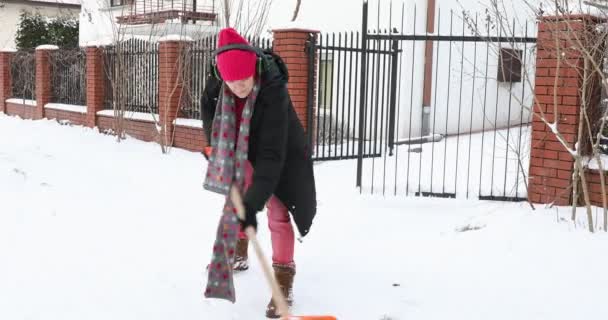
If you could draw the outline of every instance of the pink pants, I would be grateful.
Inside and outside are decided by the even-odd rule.
[[[281,264],[294,264],[294,246],[295,242],[294,231],[290,221],[289,213],[287,209],[280,200],[273,195],[266,204],[267,210],[269,230],[270,229],[273,254],[272,258],[274,263]],[[253,169],[249,161],[245,168],[245,190],[251,185],[253,177]],[[239,239],[247,239],[246,235],[242,230],[239,233]]]

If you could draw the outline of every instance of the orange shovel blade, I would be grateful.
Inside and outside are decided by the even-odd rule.
[[[337,318],[332,316],[290,316],[285,319],[287,320],[337,320]]]

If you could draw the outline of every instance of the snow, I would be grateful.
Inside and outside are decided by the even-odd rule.
[[[35,0],[38,2],[51,3],[56,5],[60,4],[73,5],[81,5],[81,0]]]
[[[192,42],[193,40],[191,37],[183,35],[175,34],[171,35],[169,35],[161,37],[158,41],[160,42],[171,41],[185,41]]]
[[[124,119],[135,120],[150,122],[157,122],[159,118],[158,114],[153,115],[149,113],[137,112],[131,112],[127,111],[124,115]],[[99,116],[103,116],[114,117],[114,110],[109,109],[111,110],[106,110],[98,111],[97,114]]]
[[[21,104],[31,106],[37,106],[37,104],[36,100],[25,99],[17,98],[10,98],[5,100],[7,104],[8,103]]]
[[[314,33],[318,33],[319,32],[318,28],[315,27],[315,24],[305,22],[303,21],[298,20],[294,21],[291,21],[279,23],[276,24],[271,26],[272,31],[285,30],[302,30],[309,31]]]
[[[85,43],[84,47],[102,47],[111,45],[113,42],[113,40],[108,38],[109,39],[104,39],[89,41]]]
[[[556,137],[562,145],[571,155],[576,156],[578,151],[578,141],[575,145],[575,149],[571,149],[568,143],[563,139],[559,136],[559,132],[557,128],[557,124],[558,123],[555,122],[547,124],[547,125],[551,130],[553,134],[555,134]]]
[[[438,134],[434,134],[432,135],[428,135],[421,137],[417,137],[407,138],[401,139],[395,142],[395,144],[409,144],[423,142],[428,142],[435,141],[435,142],[439,141],[443,138],[442,135]]]
[[[509,129],[491,130],[469,135],[465,134],[449,136],[442,139],[429,142],[395,146],[393,155],[386,151],[379,157],[363,159],[363,177],[362,182],[364,191],[389,195],[414,195],[418,192],[443,193],[454,194],[458,197],[476,198],[480,196],[493,196],[525,198],[527,194],[526,185],[529,167],[530,147],[530,126],[517,126]],[[315,148],[314,152],[321,158],[344,154],[356,154],[358,148],[357,141],[351,141],[337,147],[328,145]],[[369,155],[375,149],[377,153],[387,143],[366,141],[363,148]],[[411,140],[420,141],[412,136]]]
[[[57,50],[59,49],[58,46],[54,45],[40,45],[36,47],[36,50]]]
[[[202,120],[192,119],[180,118],[176,118],[178,119],[174,120],[174,125],[199,129],[203,129],[203,124]]]
[[[87,107],[85,106],[73,105],[54,103],[49,103],[45,105],[45,109],[50,109],[67,111],[86,114],[87,112]]]
[[[262,319],[269,294],[259,264],[252,258],[250,270],[235,276],[237,304],[203,298],[205,274],[222,205],[223,197],[204,191],[201,185],[207,166],[202,154],[175,149],[163,156],[157,144],[128,139],[118,143],[113,136],[99,134],[95,129],[62,126],[51,120],[22,120],[0,114],[0,136],[11,139],[0,139],[0,319],[124,320],[209,319]],[[605,299],[608,235],[604,233],[590,234],[582,221],[569,222],[570,208],[547,209],[539,205],[533,212],[527,203],[486,202],[477,200],[439,199],[362,195],[354,188],[356,161],[316,163],[315,168],[318,196],[318,214],[310,234],[301,243],[296,242],[295,314],[332,314],[341,319],[415,319],[419,320],[470,319],[512,320],[517,319],[607,319],[608,313],[602,306]],[[271,250],[265,214],[260,213],[260,241],[269,257]]]
[[[14,48],[2,48],[1,50],[0,48],[0,52],[14,53],[18,52],[18,50]]]
[[[587,164],[586,167],[592,170],[600,170],[600,167],[598,161],[595,157],[591,157],[587,156],[582,158],[582,162],[583,164]],[[601,163],[604,171],[608,171],[608,155],[602,154],[601,153],[600,158]]]

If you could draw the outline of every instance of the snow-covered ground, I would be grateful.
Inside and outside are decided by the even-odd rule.
[[[382,151],[382,157],[365,159],[363,163],[363,187],[366,192],[403,195],[413,195],[418,192],[447,193],[455,194],[458,198],[476,198],[480,196],[492,196],[526,198],[530,151],[530,126],[513,126],[508,129],[491,130],[472,134],[453,135],[435,142],[396,146],[392,156],[387,152]]]
[[[362,190],[366,193],[376,193],[386,195],[414,195],[418,193],[451,194],[459,198],[476,198],[483,196],[527,198],[527,181],[529,165],[531,128],[528,124],[505,129],[491,130],[470,134],[453,135],[445,137],[435,134],[436,139],[423,143],[421,139],[411,136],[417,143],[395,145],[393,152],[389,152],[386,141],[373,142],[369,140],[364,142],[364,154],[377,156],[364,158],[362,169]],[[358,141],[352,140],[339,144],[332,140],[330,144],[317,146],[314,151],[319,158],[352,156],[356,158],[358,150]]]
[[[117,144],[114,137],[102,135],[88,128],[63,126],[48,120],[32,121],[0,115],[0,320],[73,320],[262,319],[269,292],[255,259],[250,270],[236,276],[237,304],[204,299],[205,272],[223,199],[202,189],[205,159],[199,154],[176,149],[164,156],[157,145],[130,139]],[[354,187],[356,161],[322,162],[316,166],[320,210],[310,235],[296,245],[295,314],[332,314],[344,320],[417,319],[506,319],[608,319],[605,297],[608,286],[608,236],[602,232],[589,234],[583,224],[568,222],[568,208],[531,210],[528,204],[370,195],[361,195]],[[260,228],[260,238],[266,249],[270,249],[268,228]],[[260,213],[261,226],[266,220]]]

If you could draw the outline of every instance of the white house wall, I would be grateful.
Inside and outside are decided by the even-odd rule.
[[[80,45],[83,46],[91,42],[112,42],[115,38],[116,31],[118,30],[118,26],[115,22],[117,16],[126,15],[129,11],[129,7],[127,6],[110,7],[110,0],[82,0],[82,8],[80,16]]]
[[[529,110],[532,105],[535,63],[535,44],[486,43],[435,42],[433,80],[437,87],[433,89],[431,108],[431,126],[435,123],[434,132],[447,135],[499,128],[528,123],[531,119]],[[504,11],[506,29],[501,34],[499,24],[491,24],[488,35],[485,10],[490,1],[468,2],[463,0],[464,8],[452,1],[438,0],[437,17],[441,14],[440,25],[437,34],[444,35],[462,35],[464,30],[465,35],[474,35],[470,27],[462,22],[463,10],[466,10],[473,21],[477,18],[477,33],[482,36],[508,36],[514,34],[521,37],[536,37],[536,24],[532,10],[522,1],[505,1]],[[497,82],[499,47],[523,50],[522,82]],[[450,19],[453,11],[452,25],[450,30]],[[489,14],[490,19],[495,20],[495,15]],[[450,60],[450,45],[452,51]]]

